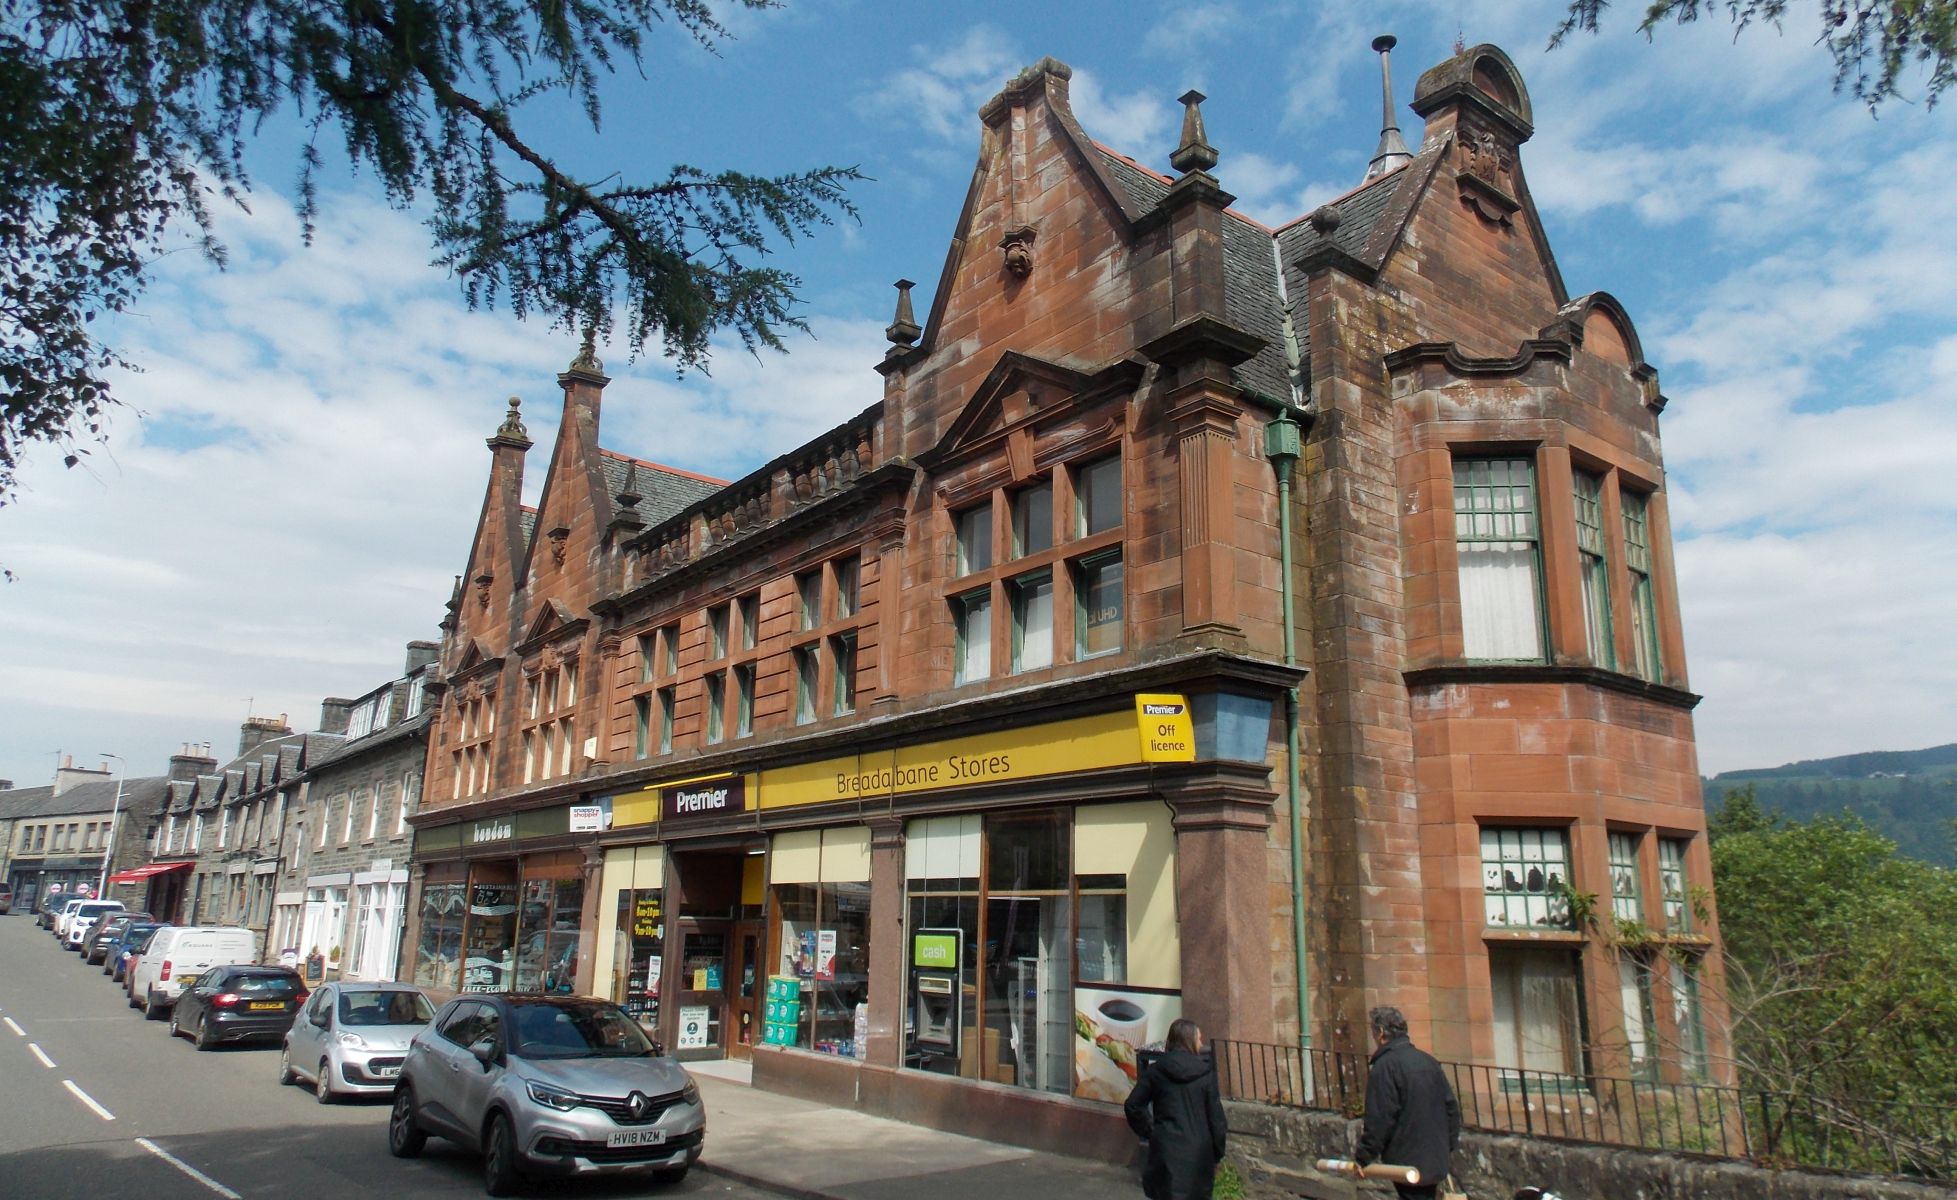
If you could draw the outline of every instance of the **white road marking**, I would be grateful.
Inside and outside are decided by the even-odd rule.
[[[116,1119],[113,1114],[85,1092],[71,1080],[64,1079],[63,1084],[68,1090],[105,1121],[112,1121]]]
[[[30,1050],[41,1062],[47,1069],[54,1069],[56,1065],[42,1049],[36,1044],[29,1042],[28,1047]]]
[[[164,1150],[148,1139],[139,1137],[134,1140],[136,1145],[161,1158],[215,1193],[230,1200],[242,1200],[239,1193],[225,1186],[201,1171]]]
[[[26,1032],[10,1017],[0,1018],[13,1033],[17,1036],[24,1037]]]

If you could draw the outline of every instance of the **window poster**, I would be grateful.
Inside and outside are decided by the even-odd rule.
[[[795,962],[795,974],[802,978],[813,978],[818,942],[818,930],[802,930],[798,936],[798,951]]]
[[[677,1049],[692,1049],[703,1048],[709,1046],[709,1008],[705,1006],[688,1006],[680,1008]]]
[[[1159,1046],[1167,1036],[1169,1025],[1182,1015],[1180,992],[1111,987],[1075,989],[1074,1093],[1077,1097],[1121,1103],[1137,1081],[1139,1067],[1138,1050]]]
[[[814,958],[814,979],[832,981],[836,979],[835,962],[837,951],[838,935],[836,929],[817,930]]]

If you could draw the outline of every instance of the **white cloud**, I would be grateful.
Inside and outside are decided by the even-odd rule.
[[[885,86],[871,93],[865,102],[868,109],[891,121],[912,123],[939,140],[965,141],[976,135],[976,110],[1002,87],[1023,64],[1019,53],[1008,37],[996,28],[981,24],[967,29],[956,41],[937,49],[914,47],[911,55],[916,64],[896,72]]]
[[[1143,36],[1140,49],[1146,55],[1184,59],[1197,52],[1224,42],[1240,28],[1243,18],[1236,5],[1231,3],[1173,4]]]
[[[1182,108],[1171,95],[1150,87],[1123,93],[1109,90],[1094,73],[1076,67],[1070,82],[1069,94],[1073,111],[1088,136],[1148,164],[1164,160],[1179,136]]]

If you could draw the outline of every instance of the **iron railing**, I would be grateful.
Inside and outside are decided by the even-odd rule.
[[[1469,1129],[1750,1160],[1776,1166],[1793,1165],[1957,1181],[1957,1107],[1895,1101],[1859,1101],[1852,1109],[1824,1098],[1703,1083],[1556,1073],[1444,1062]],[[1225,1098],[1358,1115],[1363,1112],[1368,1057],[1354,1053],[1235,1041],[1213,1043]]]

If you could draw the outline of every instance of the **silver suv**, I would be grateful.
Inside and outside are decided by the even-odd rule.
[[[465,995],[449,1002],[409,1045],[389,1120],[389,1151],[400,1158],[419,1155],[429,1135],[439,1135],[484,1154],[486,1191],[493,1196],[509,1195],[527,1174],[580,1175],[649,1172],[665,1183],[682,1179],[704,1146],[705,1111],[696,1083],[627,1013],[609,1002],[556,995],[510,993]]]

